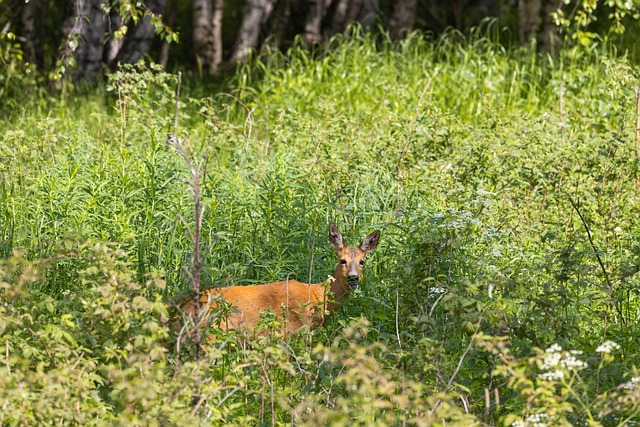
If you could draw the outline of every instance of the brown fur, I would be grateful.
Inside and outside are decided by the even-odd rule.
[[[221,326],[230,329],[244,329],[253,330],[261,319],[260,313],[272,309],[279,318],[285,317],[284,331],[288,334],[306,326],[313,330],[322,325],[328,316],[347,299],[351,290],[349,276],[354,276],[351,283],[360,281],[365,255],[376,248],[380,234],[378,230],[368,235],[358,247],[345,245],[341,234],[334,224],[330,224],[330,243],[336,249],[339,259],[345,263],[339,262],[332,276],[336,280],[329,280],[315,284],[308,284],[293,280],[250,286],[236,286],[210,289],[203,292],[200,298],[201,310],[206,311],[204,320],[215,310],[219,309],[218,296],[228,302],[232,307],[226,320]],[[184,312],[193,315],[196,309],[192,298],[179,305]]]

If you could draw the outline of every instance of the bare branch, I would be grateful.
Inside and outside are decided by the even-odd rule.
[[[606,283],[608,287],[607,291],[617,311],[621,318],[624,325],[627,325],[626,319],[617,301],[614,296],[614,291],[613,286],[603,262],[599,254],[599,252],[593,240],[591,232],[585,219],[577,205],[569,195],[568,198],[572,206],[577,213],[586,231],[588,239],[602,271]]]

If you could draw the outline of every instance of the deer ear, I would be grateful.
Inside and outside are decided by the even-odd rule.
[[[338,251],[344,247],[344,241],[341,233],[335,225],[332,222],[329,226],[329,241],[331,245],[334,249]]]
[[[380,230],[376,230],[365,237],[359,247],[365,254],[370,252],[376,249],[379,240],[380,234]]]

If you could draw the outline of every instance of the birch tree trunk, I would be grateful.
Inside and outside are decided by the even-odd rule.
[[[417,0],[398,0],[396,3],[389,20],[389,32],[392,40],[397,40],[406,36],[413,28],[413,26],[417,4]]]
[[[353,24],[357,22],[365,29],[373,25],[377,18],[379,7],[379,0],[336,0],[329,27],[329,33],[332,35],[339,33],[343,33]]]
[[[269,29],[268,29],[270,36],[275,38],[276,43],[280,44],[286,35],[288,25],[290,20],[292,9],[292,4],[296,2],[293,0],[277,0],[274,5],[274,8],[269,19]]]
[[[213,0],[213,5],[211,0],[193,0],[193,42],[196,59],[201,65],[203,70],[210,74],[216,74],[222,60],[222,16],[224,0]]]
[[[540,50],[544,52],[555,53],[559,43],[558,32],[558,28],[554,23],[551,14],[560,8],[563,0],[543,0],[542,11],[542,19],[540,39]]]
[[[36,31],[36,12],[37,14],[36,2],[30,1],[22,5],[22,8],[20,18],[22,29],[22,33],[24,57],[27,61],[37,64],[37,56],[36,45],[38,47]]]
[[[537,38],[538,30],[540,23],[541,0],[518,0],[518,32],[520,44],[524,45],[529,43],[533,39]]]
[[[58,58],[64,64],[68,64],[71,58],[75,59],[76,67],[73,74],[73,78],[89,77],[98,73],[102,69],[104,46],[104,40],[106,25],[106,18],[103,9],[107,0],[75,0],[72,15],[67,18],[63,26],[63,41]]]
[[[115,58],[116,62],[127,63],[136,63],[146,55],[149,51],[155,35],[155,29],[151,22],[151,18],[146,12],[138,22],[138,24],[129,29],[123,40],[122,46]],[[167,0],[146,0],[145,4],[151,13],[155,15],[162,15],[166,7]]]
[[[310,47],[322,41],[322,20],[324,16],[325,6],[325,0],[308,0],[307,4],[309,8],[304,27],[304,32],[303,36],[306,44]]]
[[[518,10],[519,40],[522,45],[530,42],[534,39],[538,41],[538,47],[540,51],[547,52],[552,52],[557,41],[557,29],[552,20],[551,13],[555,11],[560,7],[562,0],[518,0]]]
[[[268,19],[274,7],[276,0],[247,0],[244,16],[236,40],[235,46],[231,56],[231,62],[239,62],[246,59],[250,50],[255,49],[258,45],[261,29]]]

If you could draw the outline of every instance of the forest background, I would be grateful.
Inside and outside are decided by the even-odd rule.
[[[637,1],[384,1],[380,0],[36,1],[1,0],[0,13],[0,425],[507,425],[637,425],[640,417],[640,302],[640,103],[637,36],[640,5]],[[379,248],[367,259],[362,286],[321,329],[284,338],[278,334],[283,318],[265,313],[261,338],[248,342],[241,333],[217,328],[225,313],[217,313],[206,332],[217,337],[200,354],[191,334],[193,319],[167,323],[167,303],[198,288],[263,283],[290,278],[315,282],[324,281],[337,263],[327,241],[329,222],[336,222],[351,245],[376,228],[382,230]]]

